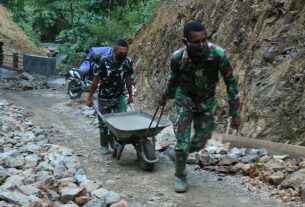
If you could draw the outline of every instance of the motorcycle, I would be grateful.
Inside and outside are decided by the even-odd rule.
[[[73,68],[69,69],[65,76],[66,76],[66,80],[68,81],[68,88],[67,92],[70,98],[73,99],[80,98],[82,93],[85,92],[89,92],[94,76],[94,70],[101,58],[107,57],[112,55],[112,48],[110,47],[93,47],[88,51],[87,52],[87,56],[83,63],[81,65],[79,69]]]
[[[67,82],[68,82],[68,88],[67,92],[70,98],[73,99],[80,98],[82,93],[85,92],[89,92],[94,76],[94,71],[97,66],[101,60],[101,58],[112,56],[112,52],[113,52],[111,47],[92,47],[88,52],[88,54],[86,58],[82,64],[81,65],[79,69],[73,68],[69,69],[67,73],[65,74]],[[132,76],[132,82],[133,86],[135,86],[136,81],[134,76]],[[132,88],[134,88],[135,91],[135,87]]]
[[[88,71],[83,71],[75,68],[71,68],[67,73],[66,75],[66,79],[68,82],[68,88],[67,92],[70,98],[73,99],[80,98],[83,92],[89,92],[89,90],[91,86],[93,78],[94,77],[93,72],[95,65],[94,61],[91,59],[86,59],[86,61],[89,61],[90,66]]]

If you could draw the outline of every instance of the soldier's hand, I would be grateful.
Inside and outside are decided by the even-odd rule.
[[[165,106],[166,104],[166,97],[162,94],[159,100],[159,105],[161,106]]]
[[[133,100],[132,96],[128,96],[127,101],[127,105],[128,105],[133,102]]]
[[[93,105],[93,99],[92,98],[88,98],[86,102],[86,104],[89,108],[90,107]]]
[[[232,128],[237,129],[239,128],[237,127],[239,127],[241,123],[241,119],[240,116],[235,116],[237,117],[232,117],[231,126]]]

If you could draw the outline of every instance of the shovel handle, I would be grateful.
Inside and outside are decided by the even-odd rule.
[[[229,133],[229,132],[231,125],[232,117],[230,117],[226,120],[228,121],[226,131],[226,135],[230,134]]]

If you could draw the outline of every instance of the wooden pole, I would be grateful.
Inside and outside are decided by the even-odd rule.
[[[267,149],[268,153],[273,155],[280,154],[286,154],[291,156],[292,157],[305,157],[305,147],[301,146],[293,145],[289,144],[277,143],[269,141],[262,140],[256,139],[248,138],[232,135],[227,135],[214,132],[217,136],[222,136],[222,142],[230,142],[232,146],[234,146],[240,148],[256,148],[258,149],[263,148]]]

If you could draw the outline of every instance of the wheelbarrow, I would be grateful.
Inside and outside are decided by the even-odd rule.
[[[158,120],[156,120],[156,116],[159,110],[160,106],[158,106],[154,114],[154,115],[141,111],[137,111],[125,112],[117,113],[101,114],[98,109],[94,104],[93,106],[94,110],[96,111],[98,116],[104,121],[106,125],[113,135],[112,145],[113,151],[112,156],[119,160],[126,144],[132,144],[136,151],[138,160],[137,161],[140,168],[146,171],[151,171],[158,160],[155,150],[155,143],[156,141],[155,136],[163,130],[163,129],[171,124],[170,121],[162,117],[164,107],[162,107]]]

